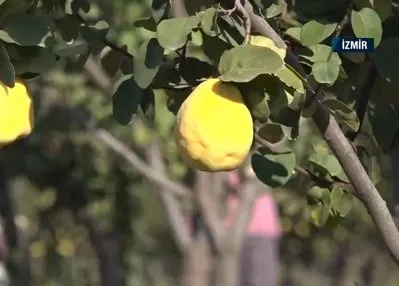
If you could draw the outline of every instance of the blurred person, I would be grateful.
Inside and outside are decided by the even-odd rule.
[[[246,237],[244,240],[241,253],[240,272],[240,286],[277,286],[279,282],[279,242],[282,233],[277,206],[271,193],[266,193],[258,196],[252,211],[252,217],[249,223]],[[238,171],[233,171],[229,173],[228,184],[233,191],[228,199],[229,214],[226,218],[226,224],[229,225],[234,212],[238,208],[239,204],[238,192],[242,190],[243,180]],[[250,165],[249,165],[245,171],[247,179],[253,179],[257,180]]]
[[[248,225],[247,235],[243,242],[240,265],[240,282],[239,286],[277,286],[279,283],[279,245],[281,234],[282,233],[277,206],[271,193],[264,193],[259,195],[253,207],[252,213],[252,217]],[[250,165],[243,173],[247,173],[243,177],[238,170],[230,171],[227,175],[227,184],[230,190],[227,200],[228,209],[225,219],[225,226],[229,227],[238,208],[240,201],[238,194],[242,187],[245,180],[258,180],[255,176]],[[186,221],[187,231],[191,232],[195,228],[192,224],[196,222],[191,217],[185,217]],[[259,189],[264,185],[259,181]]]

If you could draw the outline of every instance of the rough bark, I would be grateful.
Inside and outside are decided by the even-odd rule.
[[[186,249],[184,254],[183,265],[183,269],[182,286],[204,286],[213,285],[214,280],[213,279],[214,262],[213,257],[210,246],[207,236],[205,232],[201,232],[197,237]]]

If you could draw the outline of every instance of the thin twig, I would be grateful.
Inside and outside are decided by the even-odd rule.
[[[34,13],[38,5],[39,1],[40,0],[34,0],[31,4],[31,5],[27,12],[30,13]]]
[[[355,2],[354,0],[350,0],[347,10],[344,16],[340,22],[338,24],[335,33],[335,37],[339,37],[341,34],[344,28],[350,21],[350,16],[353,8],[354,8]],[[329,61],[334,53],[332,49],[331,49],[329,55],[328,54],[328,59]]]
[[[340,36],[344,28],[348,23],[349,25],[350,20],[350,16],[355,4],[355,2],[354,0],[350,0],[350,2],[348,6],[347,12],[346,12],[344,17],[343,18],[337,26],[336,33],[335,31],[335,36],[338,37]]]
[[[124,56],[128,58],[134,59],[134,56],[125,50],[120,47],[116,44],[112,42],[111,41],[104,38],[105,39],[102,39],[103,44],[111,48],[112,49],[117,51]],[[81,23],[87,26],[86,20],[81,16],[81,15],[77,14],[76,15]]]
[[[244,20],[245,29],[245,33],[244,44],[247,44],[249,41],[251,33],[251,21],[250,17],[248,13],[244,7],[241,3],[241,0],[235,0],[235,7],[237,7],[237,10],[241,13]]]
[[[277,47],[287,50],[287,46],[285,42],[284,41],[274,29],[267,23],[265,19],[255,13],[252,4],[247,0],[246,0],[243,6],[245,9],[248,15],[251,22],[252,27],[258,31],[258,32],[264,36],[269,38],[275,43]]]
[[[244,45],[248,43],[249,43],[251,32],[251,22],[250,17],[247,11],[241,3],[241,0],[234,0],[234,6],[230,9],[225,9],[219,6],[218,8],[218,12],[221,13],[227,14],[227,16],[231,16],[232,13],[236,11],[240,12],[244,21],[245,33],[244,40],[242,44]]]
[[[237,10],[237,6],[235,5],[234,4],[233,8],[229,9],[225,9],[220,6],[220,3],[219,6],[217,10],[218,10],[218,12],[226,14],[230,17],[234,11],[235,12]]]
[[[107,39],[103,39],[103,43],[107,46],[114,50],[118,51],[119,53],[128,58],[133,59],[134,57],[134,56],[125,50],[121,48],[116,44]]]

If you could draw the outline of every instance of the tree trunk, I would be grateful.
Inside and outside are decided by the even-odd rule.
[[[94,221],[87,217],[78,217],[78,221],[84,225],[88,231],[90,240],[98,260],[100,278],[101,280],[101,286],[125,286],[122,247],[122,235],[116,230],[106,232],[99,230]]]
[[[182,281],[182,286],[208,286],[213,285],[213,268],[213,257],[207,237],[205,233],[201,232],[193,241],[187,248],[184,254],[184,265]]]
[[[217,270],[218,278],[218,286],[239,286],[240,274],[240,270],[239,266],[240,260],[238,249],[231,248],[226,251],[221,256],[219,260],[218,271]]]

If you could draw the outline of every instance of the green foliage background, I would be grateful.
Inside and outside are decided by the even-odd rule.
[[[88,132],[81,120],[82,116],[92,117],[103,127],[122,140],[144,159],[147,144],[154,135],[161,138],[167,159],[169,176],[181,182],[188,171],[180,159],[170,134],[176,109],[189,92],[186,87],[218,72],[228,81],[249,82],[260,74],[237,73],[233,63],[238,58],[259,63],[259,71],[266,66],[270,69],[261,73],[275,73],[271,61],[278,67],[280,59],[268,51],[239,49],[221,57],[223,51],[242,40],[242,23],[234,17],[230,24],[238,30],[215,37],[218,27],[211,25],[212,11],[207,9],[214,1],[186,1],[191,18],[157,25],[147,17],[162,18],[162,1],[117,0],[113,1],[51,0],[40,1],[42,7],[29,14],[25,12],[34,1],[4,1],[0,2],[0,80],[9,85],[15,81],[14,75],[27,79],[36,103],[36,124],[34,133],[27,138],[4,148],[0,154],[5,176],[1,207],[10,246],[8,261],[12,285],[100,285],[101,249],[122,249],[121,265],[114,263],[113,267],[121,267],[126,285],[175,285],[179,277],[181,260],[172,239],[155,188]],[[265,140],[280,142],[291,147],[296,161],[318,176],[323,186],[312,184],[298,176],[279,178],[274,195],[279,204],[283,229],[281,272],[282,285],[353,285],[364,282],[368,285],[396,285],[399,278],[396,269],[386,252],[364,207],[347,192],[331,185],[338,180],[346,182],[343,173],[308,119],[302,118],[301,130],[297,130],[299,108],[303,99],[300,94],[301,82],[287,72],[288,76],[279,75],[289,95],[270,89],[262,94],[262,105],[254,104],[264,116],[269,110],[273,122],[262,125]],[[357,130],[359,123],[353,108],[369,64],[359,53],[345,56],[330,53],[328,41],[347,9],[348,1],[308,0],[287,1],[291,14],[281,15],[281,2],[255,0],[260,10],[272,23],[275,16],[289,41],[302,43],[293,46],[317,82],[330,84],[326,104],[346,130]],[[372,57],[379,73],[371,90],[372,101],[370,111],[355,145],[364,153],[363,161],[378,188],[391,206],[391,160],[392,144],[397,131],[396,95],[398,74],[399,29],[398,3],[388,0],[374,1],[360,0],[355,2],[357,12],[351,15],[355,34],[383,39]],[[183,47],[189,34],[192,41],[186,52],[190,58],[183,78],[155,77],[161,69],[160,47],[175,50]],[[273,158],[292,171],[294,164],[282,154]],[[294,112],[288,124],[284,124],[280,108]],[[148,52],[156,67],[149,68],[145,60]],[[110,44],[126,50],[134,59],[117,49],[109,48]],[[167,58],[171,64],[179,58],[171,52]],[[123,87],[123,81],[134,87],[129,94]],[[169,65],[165,65],[165,73],[175,77]],[[261,180],[267,184],[270,178],[257,172]],[[102,241],[93,240],[91,231],[95,231]],[[276,84],[276,77],[267,77],[266,81]],[[91,73],[81,68],[85,65],[93,68]],[[201,23],[195,13],[202,9]],[[316,198],[318,203],[312,206],[309,201]],[[296,137],[294,145],[286,139]],[[260,165],[266,155],[259,154]],[[363,9],[372,7],[376,13]],[[104,70],[97,69],[99,61]],[[301,31],[296,24],[304,24]]]

